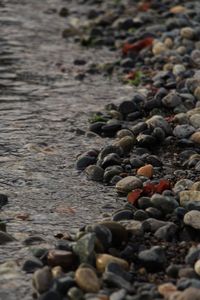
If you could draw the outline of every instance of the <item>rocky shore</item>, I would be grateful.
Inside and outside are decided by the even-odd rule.
[[[28,237],[23,242],[30,247],[31,255],[23,261],[21,268],[24,272],[31,275],[33,287],[33,297],[42,300],[160,300],[200,300],[200,70],[200,3],[196,1],[120,1],[85,0],[77,2],[76,11],[64,2],[57,14],[63,22],[62,40],[75,44],[88,52],[103,49],[110,53],[110,60],[105,62],[102,57],[91,63],[90,60],[79,58],[72,61],[77,70],[73,77],[80,85],[94,76],[97,83],[103,76],[107,82],[115,81],[133,89],[123,99],[107,100],[104,109],[96,109],[88,119],[87,130],[76,128],[76,134],[80,136],[86,135],[89,140],[99,140],[95,145],[87,146],[74,161],[73,166],[76,170],[78,180],[84,180],[85,185],[109,187],[114,193],[118,208],[103,212],[99,217],[83,224],[76,230],[64,229],[54,236],[54,245],[45,246],[43,238],[37,235]],[[1,244],[13,242],[15,238],[6,232],[6,223],[2,221],[0,235]],[[6,207],[8,200],[6,195],[0,194],[0,207]],[[0,271],[14,268],[5,263]],[[61,72],[66,73],[65,66],[59,66]],[[67,212],[73,214],[74,208],[68,207]],[[62,212],[65,208],[61,206],[56,210]],[[102,195],[96,193],[96,202]],[[28,216],[21,214],[22,219]]]

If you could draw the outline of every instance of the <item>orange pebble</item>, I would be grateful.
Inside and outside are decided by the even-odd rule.
[[[137,175],[144,176],[150,178],[153,176],[153,166],[150,164],[148,164],[142,167],[137,170]]]

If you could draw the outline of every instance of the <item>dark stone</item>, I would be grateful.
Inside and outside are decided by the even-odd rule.
[[[139,209],[141,210],[137,210],[134,214],[134,219],[137,220],[142,221],[148,218],[149,217],[148,213],[143,210]]]
[[[107,155],[100,164],[103,169],[105,169],[110,166],[116,165],[120,165],[121,161],[120,157],[115,153],[111,153]]]
[[[64,296],[65,296],[68,291],[70,288],[75,286],[76,284],[74,279],[73,279],[69,276],[64,276],[66,277],[62,277],[55,280],[52,288],[54,290],[60,294]]]
[[[153,272],[163,269],[166,263],[166,258],[164,250],[159,246],[154,246],[150,248],[150,249],[142,251],[139,253],[138,257],[142,265],[150,271]]]
[[[101,134],[102,130],[102,127],[105,126],[106,123],[104,122],[96,122],[94,123],[89,126],[89,130],[97,134]]]
[[[113,221],[128,220],[133,219],[133,212],[130,210],[125,209],[114,213],[113,218],[112,216]]]
[[[76,163],[76,169],[79,170],[83,170],[90,165],[94,164],[96,163],[96,159],[95,157],[87,156],[83,156],[79,157]]]
[[[42,268],[43,267],[43,263],[38,258],[32,257],[34,258],[27,259],[24,263],[22,268],[25,272],[30,273],[34,273],[38,268]]]
[[[8,199],[7,195],[3,194],[0,194],[0,210],[4,205],[8,204]]]
[[[103,125],[101,129],[101,132],[104,136],[109,137],[114,137],[116,135],[117,131],[119,131],[121,128],[122,127],[120,123],[111,123],[109,124]]]
[[[151,206],[152,204],[151,203],[151,199],[148,197],[141,197],[139,198],[137,203],[140,209],[145,209]]]
[[[118,111],[124,115],[126,115],[138,110],[137,107],[133,101],[123,101],[119,106],[118,110],[120,110]]]
[[[161,240],[169,241],[169,242],[173,240],[176,240],[176,235],[178,230],[178,226],[173,223],[171,223],[167,224],[167,225],[160,228],[156,231],[154,235],[155,235],[155,237]]]
[[[58,293],[55,291],[51,290],[47,292],[42,294],[38,299],[39,300],[62,300],[62,296]]]

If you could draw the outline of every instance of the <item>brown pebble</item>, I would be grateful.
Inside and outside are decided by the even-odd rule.
[[[50,250],[47,257],[48,263],[51,267],[60,266],[65,269],[71,270],[73,269],[76,262],[76,258],[74,254],[73,253],[69,251],[59,250]]]
[[[123,259],[116,257],[113,256],[108,254],[98,254],[96,257],[96,264],[97,270],[101,273],[103,273],[104,272],[106,268],[109,263],[115,263],[119,265],[124,269],[127,270],[129,269],[129,265],[127,261]]]
[[[148,164],[142,167],[137,170],[137,175],[142,176],[149,177],[147,178],[152,178],[153,174],[153,166],[150,164]]]
[[[77,284],[80,288],[86,292],[91,293],[95,293],[99,291],[100,289],[100,283],[98,278],[96,274],[92,269],[88,268],[78,268],[75,274],[75,279]]]

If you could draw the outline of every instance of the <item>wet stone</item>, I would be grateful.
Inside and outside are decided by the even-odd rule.
[[[52,275],[51,271],[49,267],[45,266],[45,267],[36,271],[33,276],[33,285],[35,288],[39,293],[43,293],[45,292],[51,287],[53,278]]]
[[[66,295],[67,291],[72,287],[76,285],[76,283],[74,279],[69,276],[63,276],[59,278],[57,278],[55,279],[53,284],[52,289],[62,295]]]
[[[123,259],[116,257],[113,256],[108,254],[98,254],[96,257],[96,267],[99,272],[102,273],[104,272],[106,268],[110,263],[114,263],[118,264],[125,270],[129,270],[129,264]]]
[[[49,265],[52,266],[58,266],[58,265],[64,268],[65,269],[69,270],[73,269],[75,264],[76,264],[77,259],[73,253],[68,251],[62,250],[50,250],[47,256],[47,260]]]
[[[26,272],[28,273],[32,273],[38,269],[43,267],[43,263],[38,259],[36,258],[33,258],[26,260],[23,265],[22,269]]]
[[[123,209],[125,210],[121,210],[115,213],[114,212],[113,218],[112,216],[113,221],[118,221],[126,219],[125,220],[133,219],[133,215],[134,216],[132,211],[131,210],[127,210]]]
[[[77,241],[73,247],[73,250],[75,254],[79,257],[81,263],[86,263],[93,264],[95,258],[94,249],[96,237],[94,233],[90,233],[86,234]]]
[[[117,192],[126,194],[130,192],[135,189],[140,188],[141,188],[143,184],[142,185],[142,181],[138,178],[134,176],[127,176],[127,177],[119,181],[116,185]]]
[[[112,235],[112,245],[116,247],[118,247],[127,242],[128,238],[128,234],[127,231],[124,226],[123,227],[120,223],[113,221],[103,221],[98,224],[105,226],[111,231]]]
[[[86,292],[96,293],[97,292],[100,290],[100,282],[95,272],[90,268],[78,268],[76,271],[75,275],[75,279],[77,284],[80,288]]]
[[[88,166],[85,170],[86,176],[87,174],[88,179],[95,181],[102,182],[103,180],[104,171],[101,167],[94,165],[90,165],[92,166]]]
[[[103,178],[104,182],[110,182],[112,178],[116,175],[120,175],[118,174],[123,173],[123,169],[122,167],[117,165],[118,166],[111,166],[106,168],[104,174]]]

